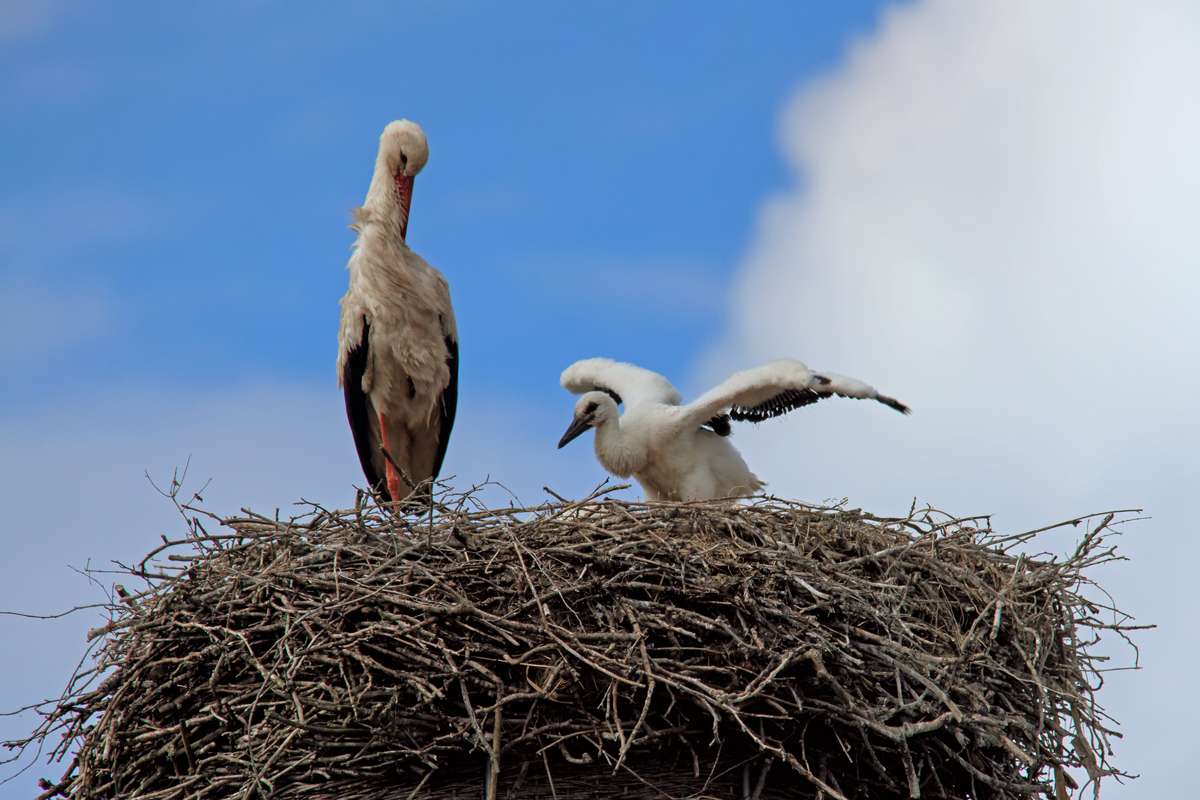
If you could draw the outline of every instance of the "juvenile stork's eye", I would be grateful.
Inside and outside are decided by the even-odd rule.
[[[586,414],[591,414],[595,412],[598,407],[598,404],[594,402],[590,402],[586,408],[585,411]]]

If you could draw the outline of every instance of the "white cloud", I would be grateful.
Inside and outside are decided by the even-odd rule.
[[[1200,485],[1200,428],[1194,409],[1200,388],[1200,53],[1200,6],[1186,2],[960,2],[929,0],[890,10],[877,33],[857,43],[839,69],[797,92],[785,112],[781,143],[797,174],[797,188],[764,204],[754,242],[740,270],[731,334],[708,362],[708,378],[783,354],[866,380],[914,406],[911,419],[863,403],[832,402],[741,433],[738,440],[755,470],[779,493],[814,500],[843,495],[880,513],[903,512],[914,496],[960,513],[997,512],[997,523],[1012,531],[1114,506],[1145,506],[1157,519],[1131,527],[1123,545],[1136,559],[1108,576],[1128,606],[1166,628],[1144,636],[1147,672],[1123,675],[1105,696],[1128,725],[1118,756],[1146,777],[1110,796],[1184,796],[1192,787],[1187,757],[1200,741],[1191,728],[1168,720],[1200,710],[1188,690],[1200,627],[1188,612],[1200,599],[1188,574],[1200,565],[1188,529],[1189,503]],[[1167,697],[1174,687],[1187,696],[1182,706]]]

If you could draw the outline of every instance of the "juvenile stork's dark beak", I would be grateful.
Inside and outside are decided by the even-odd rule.
[[[580,417],[574,419],[558,443],[558,449],[560,449],[592,427],[594,422],[586,417]]]

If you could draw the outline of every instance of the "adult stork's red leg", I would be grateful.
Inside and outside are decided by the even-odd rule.
[[[388,439],[387,427],[384,414],[380,411],[379,420],[382,446],[392,458],[385,458],[386,464],[386,478],[388,491],[392,500],[397,502],[400,498],[400,480],[396,470],[392,463],[392,459],[396,457],[391,452]]]

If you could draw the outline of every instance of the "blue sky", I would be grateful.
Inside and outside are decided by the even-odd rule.
[[[878,3],[779,4],[748,13],[720,4],[520,4],[511,9],[476,3],[266,3],[171,6],[109,3],[66,7],[39,29],[8,39],[3,54],[3,207],[6,212],[3,278],[67,296],[93,316],[98,326],[54,353],[55,370],[34,358],[4,376],[18,387],[35,378],[59,395],[123,377],[206,386],[270,377],[328,382],[348,244],[347,207],[362,202],[381,125],[400,115],[422,123],[431,141],[432,160],[417,184],[411,244],[451,279],[462,330],[465,392],[489,385],[522,394],[598,343],[617,356],[644,359],[649,348],[658,368],[678,372],[713,335],[723,288],[750,230],[756,199],[786,179],[773,138],[776,107],[798,80],[833,63],[850,36],[873,25]],[[626,307],[618,283],[646,269],[666,282],[684,272],[695,284],[672,298],[664,292]],[[24,392],[12,391],[3,404],[26,402]]]
[[[139,556],[183,524],[145,478],[163,481],[191,458],[188,482],[215,512],[288,510],[300,497],[345,507],[362,481],[334,376],[337,301],[347,287],[348,207],[363,201],[382,126],[404,116],[424,126],[432,154],[415,187],[409,243],[450,280],[463,345],[459,415],[444,471],[460,488],[491,477],[531,504],[544,500],[543,485],[576,496],[604,479],[587,438],[556,452],[573,403],[556,384],[561,369],[578,358],[609,355],[664,372],[689,396],[732,371],[785,355],[865,380],[914,407],[910,419],[858,403],[828,403],[735,433],[738,448],[777,495],[813,502],[842,498],[880,514],[905,514],[914,498],[959,514],[993,513],[997,528],[1011,533],[1114,507],[1145,508],[1151,519],[1126,526],[1120,547],[1132,560],[1098,575],[1125,608],[1160,628],[1141,637],[1143,672],[1114,674],[1100,699],[1125,726],[1117,763],[1144,776],[1129,786],[1105,785],[1106,798],[1185,796],[1193,784],[1194,731],[1200,556],[1189,532],[1200,470],[1195,398],[1200,392],[1200,49],[1200,11],[1189,1],[1014,0],[877,2],[566,4],[229,2],[200,5],[11,0],[0,6],[0,514],[0,609],[44,614],[103,596],[73,569]],[[0,616],[0,707],[12,708],[60,689],[96,616],[46,622]],[[29,728],[21,718],[0,720],[0,739]],[[1072,546],[1071,531],[1041,542],[1055,552]],[[29,796],[12,783],[0,787],[0,800]]]

